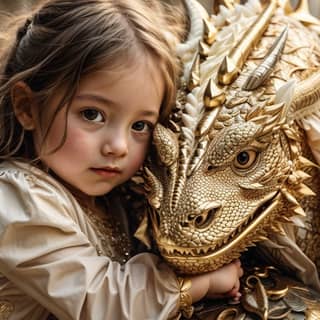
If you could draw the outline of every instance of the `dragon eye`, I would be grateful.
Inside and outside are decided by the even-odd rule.
[[[254,164],[257,157],[257,152],[254,150],[246,150],[244,151],[240,151],[242,152],[238,153],[234,161],[234,166],[239,169],[246,169],[252,166],[252,164]]]

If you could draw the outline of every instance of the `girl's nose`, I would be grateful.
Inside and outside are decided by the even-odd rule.
[[[125,156],[128,152],[128,144],[127,137],[124,136],[126,135],[123,135],[116,134],[111,136],[103,143],[102,148],[102,154],[106,156],[109,155],[113,155],[119,157]]]

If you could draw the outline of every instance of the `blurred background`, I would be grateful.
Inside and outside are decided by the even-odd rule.
[[[34,3],[36,3],[40,1],[38,0],[0,0],[0,10],[2,10],[12,12],[19,10],[19,8],[28,8]],[[320,18],[320,0],[309,0],[309,4],[311,12],[316,16]],[[199,0],[207,9],[210,13],[212,11],[214,0]],[[296,6],[300,0],[291,0],[293,6]],[[180,0],[174,0],[177,1],[182,1]]]

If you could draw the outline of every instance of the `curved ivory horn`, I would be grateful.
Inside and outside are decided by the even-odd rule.
[[[183,43],[178,44],[176,49],[179,57],[183,58],[184,55],[193,51],[191,54],[194,55],[194,53],[198,48],[199,41],[203,38],[204,30],[204,25],[203,20],[210,18],[207,12],[197,1],[193,0],[184,0],[185,5],[187,10],[190,21],[190,29],[187,38],[187,40]]]
[[[299,83],[295,92],[293,98],[290,108],[292,109],[293,113],[293,119],[300,119],[307,115],[314,110],[314,104],[318,101],[320,104],[320,70],[315,73],[307,79]]]

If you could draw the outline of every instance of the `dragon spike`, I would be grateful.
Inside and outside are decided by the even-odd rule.
[[[302,168],[313,167],[320,168],[320,166],[319,166],[315,163],[302,156],[299,156],[298,161],[298,167],[302,169]]]
[[[265,124],[260,133],[261,136],[264,135],[268,134],[274,131],[274,129],[282,125],[285,121],[286,120],[285,103],[282,103],[275,105],[266,110],[270,114],[261,114],[261,115],[251,119],[250,121],[251,121],[258,124],[262,122]]]
[[[195,156],[192,158],[188,168],[187,176],[193,175],[192,174],[195,169],[196,171],[196,169],[200,163],[200,161],[205,153],[206,152],[206,148],[208,144],[208,140],[206,139],[199,142],[195,151]]]
[[[199,44],[199,51],[200,57],[205,59],[206,58],[208,57],[209,53],[209,46],[205,43],[202,41],[200,41]]]
[[[211,127],[215,120],[219,110],[219,108],[215,108],[217,109],[211,110],[204,115],[199,124],[198,131],[199,136],[203,136],[208,133]]]
[[[154,141],[159,157],[161,161],[165,166],[169,166],[173,164],[177,159],[178,158],[179,148],[178,141],[175,134],[169,129],[165,128],[164,126],[159,123],[158,123],[154,130],[153,137]]]
[[[217,30],[214,25],[207,20],[208,19],[203,19],[204,27],[204,40],[207,45],[212,45],[214,42],[216,37],[217,31]]]
[[[287,137],[292,140],[295,141],[300,141],[301,139],[301,138],[298,133],[299,132],[294,131],[292,128],[285,126],[284,126],[283,130]]]
[[[176,170],[178,170],[177,173],[172,180],[173,190],[172,194],[170,196],[170,211],[174,210],[178,204],[181,193],[185,184],[188,169],[189,161],[189,156],[190,152],[189,148],[184,145],[181,145],[181,147],[179,151],[179,162]],[[176,181],[176,177],[180,177],[177,179]]]
[[[288,191],[286,188],[280,188],[281,192],[288,201],[290,203],[296,207],[300,205],[299,204],[296,198],[290,193]]]
[[[306,185],[302,183],[301,183],[297,189],[296,191],[302,196],[314,196],[316,195],[314,191],[312,190]]]
[[[302,217],[306,217],[306,213],[301,206],[297,206],[294,210],[293,209],[294,213]]]
[[[288,29],[286,26],[280,35],[269,50],[266,56],[263,60],[260,65],[258,65],[255,69],[249,76],[241,89],[250,91],[256,89],[268,79],[274,68],[282,53],[287,39],[288,33]]]
[[[208,108],[216,107],[220,106],[225,102],[226,98],[224,91],[219,88],[215,83],[215,81],[211,78],[208,82],[207,86],[204,93],[204,105]]]
[[[240,2],[240,0],[215,0],[217,1],[213,1],[213,12],[214,14],[218,14],[219,12],[219,6],[222,5],[230,9],[234,8],[234,7],[236,3],[239,4]]]
[[[196,52],[196,53],[193,60],[191,68],[190,73],[188,84],[187,86],[189,91],[191,91],[196,87],[200,85],[200,56],[199,52]]]
[[[160,208],[163,196],[163,189],[161,183],[146,166],[144,169],[144,175],[147,187],[148,186],[150,186],[152,191],[147,194],[147,198],[150,205],[156,209]]]
[[[183,188],[185,184],[186,176],[187,166],[185,166],[182,171],[183,171],[183,175],[177,180],[174,186],[174,190],[171,196],[170,203],[170,209],[171,211],[175,209],[178,204]]]
[[[244,64],[250,52],[255,45],[260,39],[268,26],[270,20],[277,6],[277,0],[271,0],[269,5],[265,8],[259,16],[247,30],[242,38],[237,44],[231,51],[229,55],[224,59],[218,71],[218,82],[224,85],[228,85],[232,83],[238,75]]]

